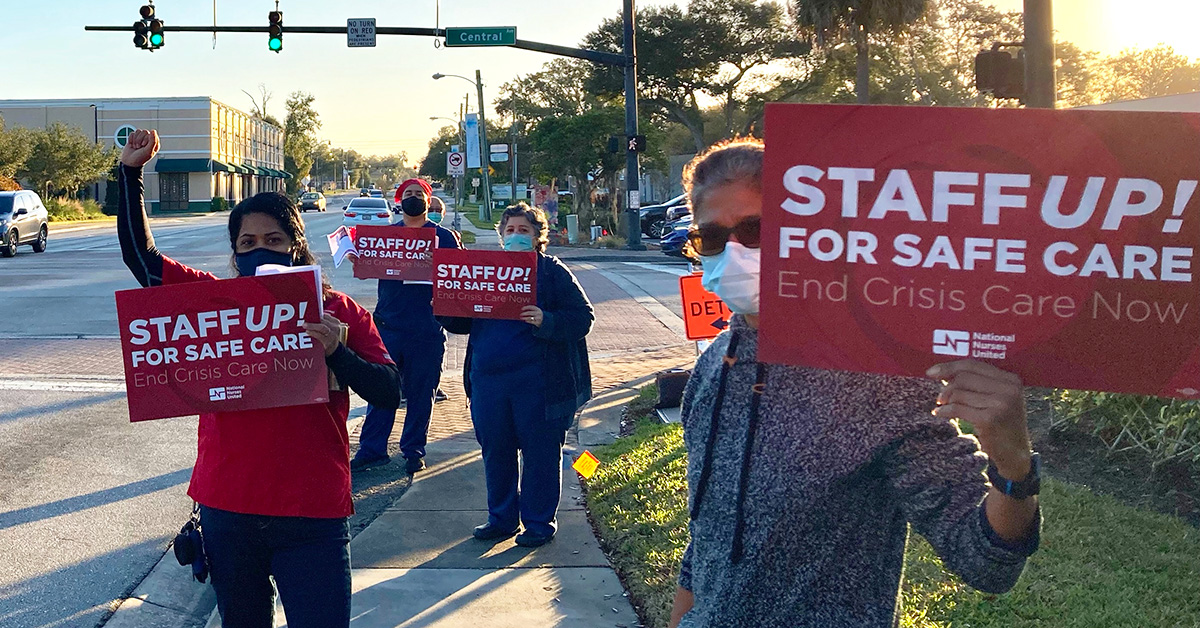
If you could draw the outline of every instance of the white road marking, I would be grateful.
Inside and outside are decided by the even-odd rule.
[[[648,270],[669,274],[682,277],[692,274],[686,266],[660,264],[637,262],[622,262],[626,265],[642,268]]]
[[[0,390],[13,391],[62,392],[79,392],[94,393],[117,392],[125,393],[125,383],[98,381],[60,380],[54,381],[48,381],[9,379],[0,374]]]

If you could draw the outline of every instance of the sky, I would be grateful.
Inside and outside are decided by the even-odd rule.
[[[472,83],[455,78],[431,79],[435,72],[473,77],[478,68],[482,73],[489,110],[501,84],[517,76],[535,72],[552,56],[509,48],[435,48],[433,38],[379,36],[377,48],[347,48],[344,36],[285,33],[283,52],[269,52],[265,33],[219,34],[214,50],[211,33],[168,33],[164,48],[152,53],[134,48],[129,33],[84,32],[83,25],[127,25],[137,19],[142,0],[58,0],[51,2],[0,0],[0,12],[6,19],[5,37],[0,38],[0,58],[7,61],[6,79],[0,82],[0,99],[186,96],[208,96],[247,111],[252,102],[241,90],[257,95],[260,82],[274,95],[267,109],[282,120],[287,95],[299,89],[313,94],[323,124],[319,137],[366,154],[388,154],[406,150],[413,164],[424,156],[428,142],[447,121],[428,119],[432,116],[456,117],[465,94],[470,93],[473,111],[477,101]],[[344,25],[347,18],[375,17],[379,26],[515,26],[520,39],[575,46],[605,18],[618,16],[622,0],[439,0],[424,0],[280,0],[285,26]],[[1117,9],[1129,0],[1055,0],[1055,26],[1062,38],[1107,55],[1128,47],[1170,43],[1180,52],[1200,59],[1200,38],[1194,34],[1200,21],[1200,3],[1196,0],[1139,0],[1137,14]],[[217,22],[223,25],[265,25],[274,0],[216,0]],[[212,0],[158,0],[157,16],[172,25],[212,25]],[[1020,10],[1023,0],[993,0],[1001,9]],[[639,0],[639,7],[673,4],[675,0]]]

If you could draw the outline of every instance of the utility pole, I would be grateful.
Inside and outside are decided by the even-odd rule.
[[[484,218],[488,221],[492,220],[491,194],[489,170],[490,166],[490,147],[488,143],[485,116],[485,104],[480,70],[476,70],[476,85],[478,94],[479,114],[479,125],[481,160],[481,174],[483,181]]]
[[[519,78],[517,88],[513,93],[513,120],[510,132],[511,186],[511,194],[512,204],[517,204],[517,178],[518,174],[517,153],[517,127],[518,123],[517,110],[517,100],[519,96],[520,83],[519,85]]]
[[[637,65],[635,31],[635,0],[624,0],[623,9],[624,30],[623,45],[625,60],[624,76],[625,80],[626,139],[627,146],[626,183],[627,250],[646,250],[645,245],[641,241],[640,214],[640,178],[639,155],[630,144],[638,133],[637,86]]]
[[[1024,0],[1024,37],[1026,105],[1032,108],[1054,108],[1057,100],[1055,68],[1055,52],[1053,34],[1052,0]]]

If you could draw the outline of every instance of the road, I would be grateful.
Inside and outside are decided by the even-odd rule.
[[[3,277],[3,314],[0,318],[0,627],[15,628],[46,626],[96,626],[104,621],[112,607],[132,590],[158,561],[192,506],[185,493],[195,453],[196,418],[129,424],[118,348],[114,291],[138,287],[122,263],[114,224],[83,229],[52,232],[47,253],[37,254],[23,247],[16,258],[0,260]],[[231,273],[226,214],[152,219],[157,248],[180,261],[225,277]],[[591,259],[571,264],[598,270],[679,314],[677,275],[685,267],[664,258],[632,263]],[[310,241],[335,286],[369,308],[374,308],[376,282],[353,280],[349,264],[333,269],[323,237],[341,223],[341,208],[353,195],[329,198],[328,212],[303,215]]]

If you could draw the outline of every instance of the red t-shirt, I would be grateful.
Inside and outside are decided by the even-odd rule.
[[[197,456],[188,493],[196,501],[206,506],[245,514],[323,518],[341,518],[353,514],[349,460],[349,440],[346,426],[349,410],[349,391],[331,391],[330,403],[200,415]],[[392,364],[369,312],[341,292],[330,292],[324,303],[324,310],[349,326],[347,346],[364,359],[373,363]],[[212,274],[188,267],[164,256],[163,285],[219,279]]]

